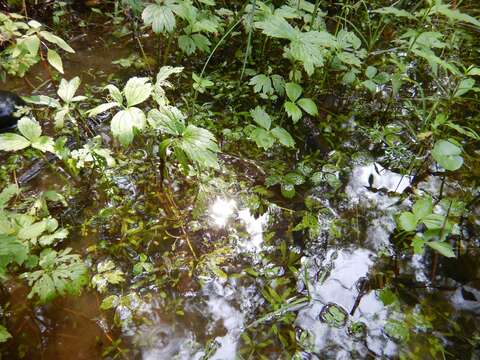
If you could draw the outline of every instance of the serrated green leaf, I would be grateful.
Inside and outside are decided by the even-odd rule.
[[[309,98],[303,98],[299,100],[298,100],[297,104],[307,113],[313,116],[318,115],[318,110],[316,104]]]
[[[262,107],[258,106],[254,109],[249,111],[254,121],[259,125],[266,130],[270,130],[271,124],[271,120],[270,116]]]
[[[8,341],[8,339],[12,338],[12,336],[7,330],[4,326],[0,325],[0,343],[4,343],[4,342]]]
[[[267,150],[273,146],[275,139],[271,134],[270,132],[265,130],[265,129],[258,127],[257,127],[252,131],[251,136],[252,138],[256,143],[258,147],[262,147],[263,149]]]
[[[287,101],[286,103],[285,101],[284,107],[288,115],[292,120],[294,124],[298,122],[301,118],[302,116],[302,112],[300,108],[295,104],[292,102]]]
[[[283,146],[294,148],[295,144],[295,142],[289,132],[284,129],[280,127],[275,127],[275,128],[271,130],[271,132],[279,141]]]
[[[165,32],[171,32],[175,29],[176,23],[175,16],[170,5],[173,2],[167,2],[167,5],[151,4],[147,6],[144,10],[142,14],[142,18],[144,22],[147,26],[151,24],[154,33],[159,34]]]
[[[31,142],[33,142],[39,139],[41,135],[42,131],[41,127],[37,121],[31,118],[27,117],[22,117],[18,122],[18,128],[21,134],[27,139]]]
[[[431,197],[427,196],[423,198],[416,201],[414,205],[412,210],[414,215],[415,215],[416,220],[419,221],[423,218],[432,213],[433,209],[433,201]]]
[[[295,103],[297,100],[301,95],[303,91],[302,87],[299,85],[295,83],[290,82],[285,84],[285,88],[287,96],[290,100],[291,102]]]

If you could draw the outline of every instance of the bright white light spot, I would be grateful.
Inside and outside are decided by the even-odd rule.
[[[233,214],[236,208],[236,202],[233,200],[229,200],[218,198],[214,203],[211,208],[211,216],[214,220],[217,225],[222,227],[225,226],[228,220]]]

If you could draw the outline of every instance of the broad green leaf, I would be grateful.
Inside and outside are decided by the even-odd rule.
[[[127,101],[127,106],[130,107],[134,106],[143,102],[149,98],[151,94],[152,90],[152,86],[149,82],[149,78],[142,78],[134,77],[129,79],[124,89],[124,94]]]
[[[402,230],[410,232],[415,231],[417,226],[417,219],[413,213],[409,212],[402,212],[398,220],[399,221],[399,225]]]
[[[197,48],[204,52],[208,52],[210,48],[211,43],[210,41],[205,35],[196,33],[198,34],[192,34],[192,38]]]
[[[103,300],[100,306],[100,309],[105,310],[106,310],[117,307],[119,305],[120,301],[119,297],[116,295],[111,295],[109,296],[108,296],[104,299]]]
[[[446,242],[435,241],[431,242],[426,242],[426,246],[427,245],[438,252],[442,255],[449,258],[453,258],[456,257],[456,256],[450,243]]]
[[[43,152],[49,152],[53,153],[55,152],[54,148],[55,144],[52,138],[47,136],[41,136],[41,137],[32,142],[31,145],[32,147],[37,149]]]
[[[253,23],[255,27],[262,30],[264,34],[271,37],[287,39],[291,40],[295,40],[298,31],[291,26],[284,18],[277,16],[270,16],[263,21]]]
[[[50,49],[48,49],[47,54],[47,59],[50,64],[58,71],[63,74],[64,72],[63,68],[63,64],[61,58],[58,53],[54,50]]]
[[[15,236],[0,235],[0,264],[4,264],[7,265],[13,262],[20,265],[27,259],[28,255],[28,249],[26,245],[19,241]],[[2,270],[0,266],[0,275]]]
[[[175,16],[170,5],[149,4],[144,10],[142,14],[142,18],[144,22],[147,26],[151,25],[154,33],[159,34],[165,32],[171,32],[175,29],[176,23]]]
[[[125,110],[118,112],[113,118],[111,122],[111,126],[112,134],[119,140],[122,145],[126,146],[130,144],[133,140],[134,134],[134,128],[141,130],[145,127],[146,119],[145,115],[142,110],[135,107],[132,107]]]
[[[270,116],[262,107],[258,106],[254,109],[249,111],[252,117],[255,122],[266,130],[268,131],[270,129],[271,125],[271,120]]]
[[[61,240],[67,238],[68,234],[68,230],[64,229],[60,229],[52,234],[44,235],[39,238],[38,241],[41,246],[49,246],[55,243],[57,239],[58,240]]]
[[[190,160],[195,162],[202,167],[209,167],[218,168],[218,163],[216,153],[220,150],[217,145],[213,134],[209,131],[205,129],[197,127],[193,125],[188,125],[182,135],[182,139],[179,143],[179,147],[183,150]]]
[[[185,129],[185,125],[183,119],[177,112],[172,110],[166,107],[161,110],[156,109],[152,109],[148,114],[148,123],[152,128],[157,129],[165,133],[170,135],[179,136],[183,133]]]
[[[0,134],[0,150],[7,151],[16,151],[24,149],[30,146],[30,141],[27,140],[27,139],[20,135],[12,133],[7,133],[3,134]]]
[[[263,149],[267,150],[273,146],[275,139],[271,133],[262,128],[258,127],[257,127],[252,131],[251,136],[252,138],[256,143],[258,147],[262,147]]]
[[[30,35],[20,41],[19,40],[19,44],[24,45],[32,56],[38,55],[37,54],[40,46],[40,40],[37,35]]]
[[[307,113],[313,116],[318,115],[318,110],[316,104],[309,98],[303,98],[299,100],[298,100],[297,104]]]
[[[12,338],[12,336],[7,330],[4,326],[0,325],[0,343],[4,343],[4,342],[8,341],[8,339]]]
[[[60,108],[61,106],[58,100],[55,99],[44,95],[34,95],[29,97],[25,97],[24,99],[27,103],[31,103],[37,105],[44,105],[50,107],[56,108]]]
[[[448,141],[444,140],[440,140],[436,142],[436,143],[432,151],[432,155],[436,162],[441,166],[447,170],[453,171],[457,170],[462,167],[463,163],[463,158],[464,157],[460,156],[462,149],[456,145]]]
[[[40,236],[46,229],[47,227],[47,221],[43,220],[38,222],[37,222],[28,226],[21,228],[17,235],[19,239],[26,240],[33,240]]]
[[[295,172],[290,172],[285,175],[282,181],[283,183],[295,185],[297,186],[302,184],[305,182],[305,178],[300,174]]]
[[[27,117],[22,117],[18,122],[18,128],[21,134],[31,142],[37,141],[40,136],[41,136],[42,130],[38,122],[35,120],[31,118]]]
[[[461,80],[455,92],[454,97],[460,97],[465,94],[472,90],[475,84],[475,80],[472,78],[468,78]]]
[[[298,122],[301,118],[302,116],[302,112],[301,110],[295,103],[287,101],[286,103],[285,101],[284,107],[289,117],[291,117],[294,124]]]
[[[52,43],[57,45],[64,50],[70,53],[75,53],[75,52],[64,40],[57,36],[49,32],[45,31],[41,31],[40,34],[44,39]]]
[[[285,86],[286,93],[291,102],[295,103],[297,100],[301,95],[303,91],[302,87],[299,85],[295,83],[289,82],[290,83],[286,83]]]
[[[295,142],[291,135],[284,129],[280,127],[275,127],[275,128],[271,130],[271,132],[279,141],[284,146],[293,148],[295,146]]]
[[[431,214],[433,210],[433,202],[431,197],[427,196],[415,202],[413,206],[413,213],[418,221]]]
[[[423,218],[422,221],[428,229],[432,230],[436,230],[441,229],[446,223],[445,219],[446,220],[445,216],[438,214],[430,214]]]
[[[68,102],[66,103],[71,102],[75,95],[75,94],[79,87],[81,82],[80,78],[77,76],[69,81],[62,79],[59,86],[58,92],[57,92],[59,96],[63,101]]]

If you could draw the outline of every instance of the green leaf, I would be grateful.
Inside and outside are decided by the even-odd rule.
[[[59,86],[58,92],[57,92],[60,98],[64,101],[68,103],[71,102],[75,95],[75,94],[79,87],[81,82],[80,78],[77,76],[69,81],[62,79]]]
[[[101,113],[105,112],[114,107],[117,107],[122,105],[116,102],[108,102],[110,103],[105,103],[98,106],[88,111],[87,112],[88,116],[94,117]]]
[[[24,99],[27,103],[31,103],[37,105],[43,105],[54,108],[60,108],[61,106],[59,101],[53,98],[43,95],[35,95],[28,97],[24,97]]]
[[[47,226],[47,222],[44,220],[32,224],[21,228],[17,235],[19,239],[28,240],[32,240],[37,238],[38,237],[46,230]]]
[[[275,127],[275,128],[271,130],[271,132],[279,141],[283,146],[294,148],[295,144],[295,142],[291,135],[284,129],[280,127]]]
[[[122,106],[123,104],[123,96],[121,92],[115,85],[110,84],[105,87],[109,92],[110,96],[118,105]]]
[[[285,175],[282,181],[283,183],[288,184],[297,185],[297,186],[302,184],[305,182],[305,178],[300,174],[295,172],[290,172]]]
[[[373,12],[383,14],[389,15],[393,15],[397,17],[405,17],[411,19],[415,19],[415,17],[410,13],[405,10],[394,8],[396,7],[384,7],[379,9],[373,10]]]
[[[298,101],[297,103],[304,111],[313,116],[318,115],[318,110],[316,104],[309,98],[303,98],[299,100]]]
[[[254,121],[263,128],[268,131],[270,129],[271,125],[271,119],[268,113],[266,113],[264,109],[262,107],[258,106],[254,109],[249,111]]]
[[[178,45],[179,47],[185,54],[190,55],[194,53],[196,49],[196,44],[194,40],[191,36],[187,35],[180,35],[178,39]]]
[[[119,297],[116,295],[111,295],[102,300],[100,307],[102,310],[106,310],[117,307],[119,305],[120,301]]]
[[[262,30],[264,34],[271,37],[287,39],[291,40],[295,40],[297,32],[284,18],[277,16],[269,16],[263,21],[253,23],[255,27]]]
[[[256,143],[258,147],[261,147],[267,150],[273,146],[275,139],[271,134],[270,132],[265,130],[265,129],[258,127],[257,127],[252,131],[251,136],[252,138]]]
[[[179,147],[183,150],[190,160],[195,162],[202,167],[211,167],[217,169],[218,167],[218,162],[216,153],[220,151],[216,143],[214,135],[209,131],[205,129],[197,127],[193,125],[188,125],[182,135],[182,139],[179,143]]]
[[[0,192],[0,210],[2,210],[5,206],[15,195],[19,194],[20,190],[17,184],[11,184],[6,187]]]
[[[151,25],[154,33],[159,34],[165,32],[171,32],[175,29],[176,23],[175,16],[172,10],[172,7],[168,5],[172,1],[169,1],[167,5],[151,4],[147,6],[144,10],[142,14],[142,18],[144,22],[147,26]]]
[[[4,326],[0,325],[0,343],[5,343],[3,342],[9,341],[7,340],[13,337],[11,335]]]
[[[54,50],[50,49],[48,49],[47,54],[47,59],[50,64],[58,71],[63,74],[64,72],[63,68],[63,64],[61,58],[58,53]]]
[[[43,152],[48,152],[55,153],[54,146],[55,148],[55,144],[52,138],[47,136],[41,136],[41,137],[32,142],[31,145],[32,147],[37,149]]]
[[[351,65],[353,65],[357,67],[361,67],[362,63],[361,61],[355,54],[348,52],[343,51],[336,55],[339,59],[341,61],[346,64]]]
[[[445,216],[438,214],[429,214],[429,215],[422,219],[422,221],[428,229],[433,230],[441,229],[444,225],[446,223],[445,220]]]
[[[27,117],[22,117],[18,122],[18,128],[21,134],[30,141],[32,142],[37,140],[41,136],[42,130],[38,122],[35,120],[31,118]]]
[[[38,34],[46,40],[52,43],[57,45],[64,50],[70,53],[75,53],[75,52],[64,40],[57,36],[49,32],[45,31],[42,31]]]
[[[285,101],[284,107],[288,115],[292,120],[294,123],[294,124],[298,122],[301,118],[302,116],[302,112],[301,110],[295,103],[287,101],[286,103]]]
[[[438,252],[442,255],[449,258],[453,258],[456,257],[456,256],[450,243],[437,241],[432,241],[434,242],[426,242],[427,245]]]
[[[286,183],[282,183],[281,186],[281,192],[283,197],[290,199],[294,197],[296,192],[295,189],[294,185]]]
[[[285,84],[285,89],[288,97],[294,104],[296,101],[301,95],[303,91],[302,87],[299,85],[295,83],[290,82]]]
[[[28,249],[26,245],[19,241],[15,236],[0,235],[0,265],[3,264],[7,265],[12,262],[14,262],[19,265],[23,264],[23,262],[27,259],[28,255]],[[1,265],[0,267],[0,275],[2,272]]]
[[[165,106],[161,111],[157,109],[152,109],[148,114],[147,120],[149,124],[152,128],[157,129],[164,133],[172,135],[179,136],[185,131],[185,126],[183,116],[178,109],[171,107]]]
[[[419,221],[423,218],[432,213],[433,209],[433,201],[431,197],[427,196],[415,202],[413,206],[413,214],[414,214],[417,221]]]
[[[460,97],[465,94],[472,90],[475,84],[475,80],[471,78],[468,78],[461,80],[457,87],[456,91],[455,92],[454,97]]]
[[[414,253],[418,255],[422,255],[424,252],[425,241],[422,238],[422,237],[417,234],[413,239],[411,244],[414,250]]]
[[[143,102],[149,98],[151,94],[152,90],[152,86],[149,82],[149,78],[142,78],[134,77],[129,79],[124,89],[124,94],[127,101],[127,106],[130,107],[134,106]]]
[[[38,52],[40,45],[40,40],[37,35],[30,35],[23,39],[18,41],[19,45],[24,45],[32,56],[36,56]]]
[[[463,13],[456,9],[455,10],[450,8],[449,5],[440,3],[431,9],[430,13],[436,13],[441,14],[445,16],[451,20],[465,22],[471,24],[475,26],[480,27],[480,21],[477,19],[467,14]]]
[[[444,140],[440,140],[436,142],[436,143],[432,151],[432,155],[436,162],[441,166],[447,170],[454,171],[459,169],[463,164],[463,159],[460,155],[462,151],[462,149],[456,145],[448,141]]]
[[[87,285],[88,279],[88,270],[81,260],[79,255],[70,255],[71,249],[69,248],[58,252],[49,248],[42,251],[40,255],[39,265],[41,269],[31,273],[25,273],[21,275],[28,281],[29,285],[33,285],[28,297],[29,299],[37,295],[41,303],[45,303],[53,299],[59,295],[70,294],[75,295],[79,294],[83,286]]]
[[[263,74],[260,74],[255,76],[250,79],[249,84],[250,85],[254,87],[254,92],[257,93],[269,94],[269,95],[273,94],[273,90],[272,83],[271,79],[267,76]]]
[[[114,137],[118,139],[122,145],[126,146],[130,144],[133,140],[134,134],[134,128],[141,130],[145,127],[146,119],[145,115],[141,109],[134,107],[132,107],[125,110],[120,111],[112,118],[111,125],[111,130]]]
[[[0,150],[7,151],[16,151],[24,149],[30,146],[30,141],[29,141],[25,138],[24,137],[17,134],[11,133],[6,133],[4,134],[0,134]]]
[[[410,232],[415,231],[417,226],[417,219],[413,213],[409,212],[402,212],[398,220],[399,221],[399,225],[402,230]]]

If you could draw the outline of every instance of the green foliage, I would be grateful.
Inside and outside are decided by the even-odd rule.
[[[88,281],[87,268],[83,263],[79,255],[70,254],[72,249],[68,248],[58,252],[52,249],[46,249],[41,252],[38,263],[40,270],[35,271],[22,274],[22,277],[27,280],[32,289],[28,296],[30,298],[37,296],[41,303],[47,302],[59,295],[71,294],[72,295],[78,295],[83,287]]]
[[[42,130],[38,122],[34,118],[24,117],[18,121],[18,129],[22,135],[11,133],[0,134],[0,150],[7,151],[18,151],[30,147],[41,151],[42,152],[54,152],[54,147],[53,138],[46,136],[42,136]]]

